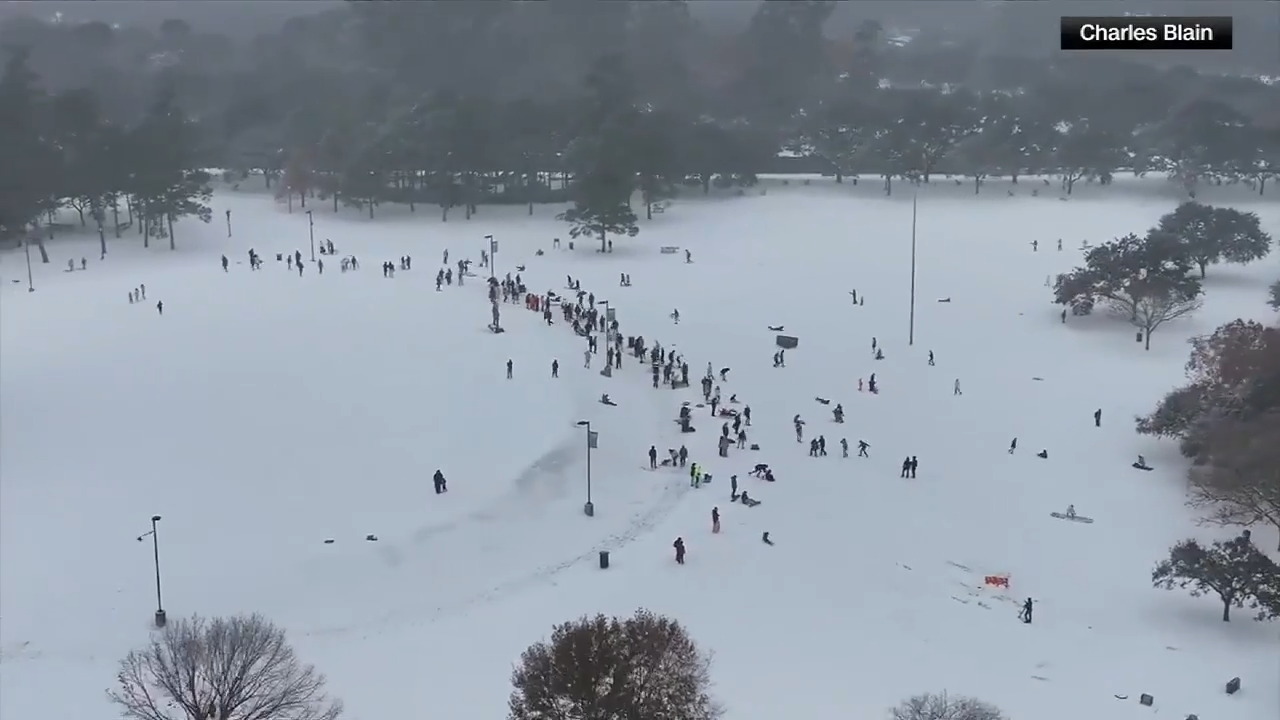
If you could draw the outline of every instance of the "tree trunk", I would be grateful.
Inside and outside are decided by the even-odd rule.
[[[441,218],[442,222],[447,222],[448,218],[449,205],[445,204],[440,206],[442,211]]]
[[[844,179],[842,170],[838,166],[835,170],[835,182],[838,184],[842,184]]]
[[[1264,176],[1259,178],[1259,195],[1261,196],[1265,194],[1265,189],[1267,178]]]
[[[709,194],[709,187],[711,179],[711,174],[703,174],[701,177],[701,182],[704,195]]]
[[[1228,598],[1223,598],[1223,607],[1222,622],[1230,622],[1230,614],[1231,600]]]
[[[1200,276],[1203,280],[1206,276],[1206,270],[1208,261],[1203,259],[1197,259],[1196,262],[1198,266],[1200,271]]]
[[[975,195],[980,194],[981,180],[981,176],[975,176],[974,180],[975,184],[974,185]]]
[[[602,228],[600,238],[601,236],[601,247],[600,252],[605,254],[607,247],[606,232]]]
[[[892,176],[887,174],[884,177],[884,191],[887,196],[891,196],[892,192]]]
[[[1145,348],[1146,352],[1150,350],[1151,340],[1151,335],[1152,333],[1151,328],[1146,328],[1144,334]]]
[[[304,188],[303,190],[299,191],[300,203],[300,207],[305,210],[306,206],[306,192]]]
[[[170,244],[170,250],[176,250],[175,238],[173,228],[173,214],[168,214],[166,218],[168,227]]]
[[[368,209],[368,215],[370,220],[375,219],[375,203],[371,200],[367,201]]]
[[[652,202],[646,202],[646,220],[652,220]]]
[[[116,239],[120,239],[121,231],[119,220],[118,200],[113,202],[112,208],[114,231],[114,235]]]
[[[534,204],[531,200],[528,204],[528,215],[532,217],[534,210]]]
[[[100,214],[97,223],[97,229],[100,241],[100,259],[105,259],[107,252],[107,248],[104,228]]]
[[[333,212],[337,213],[339,209],[339,194],[336,190],[333,195]]]
[[[77,203],[74,207],[77,211],[82,228],[87,226],[87,225],[84,213],[83,206]]]
[[[134,201],[132,197],[126,197],[127,222],[132,225],[134,221],[133,212],[133,207]]]

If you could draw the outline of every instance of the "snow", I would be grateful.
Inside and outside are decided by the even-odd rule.
[[[1084,186],[1068,202],[1027,196],[1039,180],[986,184],[982,197],[942,179],[920,191],[915,347],[907,346],[911,200],[906,184],[885,200],[875,179],[857,185],[770,179],[767,195],[682,198],[605,257],[588,241],[573,252],[554,208],[482,207],[477,218],[440,223],[435,209],[382,208],[380,219],[315,207],[315,233],[362,260],[359,272],[288,272],[275,252],[309,251],[307,218],[258,193],[218,190],[213,224],[179,223],[177,253],[126,234],[99,263],[95,237],[49,242],[52,264],[37,265],[31,294],[21,251],[0,259],[0,717],[101,716],[119,657],[146,642],[155,599],[149,517],[158,513],[164,606],[171,617],[259,611],[277,621],[359,720],[433,716],[477,720],[503,717],[513,662],[557,623],[584,613],[628,613],[641,606],[678,617],[716,658],[713,674],[730,719],[877,717],[908,694],[944,690],[981,697],[1026,720],[1130,719],[1143,692],[1171,717],[1276,719],[1278,624],[1220,623],[1217,602],[1151,589],[1150,569],[1175,539],[1225,533],[1196,527],[1182,497],[1182,463],[1172,445],[1136,436],[1130,421],[1180,381],[1188,337],[1240,316],[1270,320],[1265,288],[1276,277],[1275,262],[1212,268],[1202,312],[1159,329],[1146,353],[1126,324],[1100,316],[1060,323],[1043,279],[1080,261],[1079,245],[1143,230],[1176,204],[1175,184],[1127,179],[1108,189]],[[504,335],[489,334],[483,276],[435,293],[433,278],[442,250],[476,259],[490,232],[499,240],[499,273],[524,263],[531,291],[563,290],[567,273],[616,307],[623,332],[676,347],[698,376],[708,363],[734,368],[722,389],[752,406],[754,451],[715,457],[719,423],[698,409],[695,435],[680,436],[671,418],[697,391],[654,390],[631,357],[611,380],[582,367],[582,346],[560,320],[550,329],[519,305],[503,305]],[[663,452],[684,442],[715,480],[694,491],[683,474],[642,470],[650,443]],[[1280,208],[1242,192],[1207,188],[1201,198],[1251,208],[1279,235]],[[591,458],[595,518],[585,518],[585,432],[575,421],[590,420],[601,441]],[[830,457],[812,460],[792,436],[794,414],[827,439]],[[801,339],[782,370],[771,367],[775,324]],[[727,479],[733,473],[762,506],[730,505]],[[871,459],[839,458],[839,437],[870,442]],[[415,269],[384,280],[377,265],[407,253]],[[1089,526],[1049,518],[1069,504],[1097,521]],[[844,404],[848,422],[838,427],[815,395]],[[918,480],[897,478],[903,456],[920,456]],[[1037,599],[1034,625],[1014,619],[1021,599]],[[673,564],[670,544],[681,535],[689,546],[688,565]],[[771,464],[777,484],[747,477],[754,462]],[[857,393],[855,379],[875,372],[881,394]],[[988,574],[1008,574],[1008,592],[981,587]],[[434,496],[428,478],[440,467],[450,492]],[[657,252],[666,244],[690,249],[695,263]],[[143,282],[149,300],[129,306],[125,293]],[[1140,452],[1157,468],[1149,474],[1127,467]],[[249,246],[265,258],[262,272],[248,271]],[[66,259],[84,256],[89,270],[64,273]],[[724,532],[710,534],[711,507],[721,509]],[[612,550],[612,568],[597,569],[596,550]],[[1244,682],[1235,697],[1221,690],[1234,675]],[[618,272],[631,272],[635,286],[617,287]],[[231,209],[236,237],[219,221]],[[872,361],[873,335],[887,359]],[[619,407],[595,402],[606,391]]]

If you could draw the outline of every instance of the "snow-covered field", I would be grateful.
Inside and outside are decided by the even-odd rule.
[[[584,613],[629,613],[641,605],[679,618],[716,658],[713,674],[730,720],[873,718],[910,693],[944,690],[986,698],[1020,720],[1143,718],[1142,692],[1170,719],[1275,720],[1280,714],[1280,627],[1220,619],[1216,601],[1151,589],[1149,571],[1175,539],[1215,532],[1196,528],[1183,503],[1182,463],[1172,445],[1136,436],[1131,422],[1181,379],[1187,337],[1237,317],[1270,318],[1264,300],[1277,263],[1211,268],[1203,311],[1161,329],[1146,353],[1126,324],[1100,316],[1060,323],[1044,279],[1079,262],[1080,244],[1143,231],[1178,202],[1165,182],[1123,180],[1119,188],[1082,187],[1069,202],[992,182],[979,196],[946,180],[920,190],[915,346],[908,346],[911,190],[883,199],[876,180],[853,187],[818,178],[734,197],[682,199],[604,256],[589,241],[571,252],[555,208],[481,207],[477,218],[440,223],[436,208],[383,208],[379,220],[317,204],[314,234],[361,261],[360,271],[288,272],[276,252],[309,254],[307,216],[253,192],[217,192],[213,224],[179,223],[177,253],[127,234],[98,262],[95,237],[50,242],[51,265],[37,265],[31,294],[21,251],[0,258],[0,718],[104,718],[117,659],[146,642],[155,601],[151,544],[137,540],[157,513],[164,604],[171,617],[259,611],[285,626],[303,658],[319,666],[356,720],[493,720],[504,717],[512,662],[556,623]],[[671,418],[698,390],[654,390],[633,358],[611,379],[582,367],[582,344],[559,318],[549,329],[521,305],[503,306],[506,334],[491,335],[483,276],[436,293],[433,280],[443,250],[476,260],[489,232],[499,240],[498,275],[520,266],[532,291],[563,290],[568,274],[616,308],[622,331],[676,348],[699,377],[708,362],[733,369],[722,389],[752,406],[754,451],[715,456],[720,422],[698,409],[695,435],[680,435]],[[647,447],[676,448],[683,442],[716,479],[695,491],[684,474],[644,472]],[[1201,198],[1251,208],[1280,236],[1280,206],[1223,188]],[[812,459],[791,432],[795,413],[826,438],[830,457]],[[579,419],[601,434],[591,458],[595,518],[585,518],[586,436]],[[784,369],[772,368],[773,324],[800,338]],[[729,504],[729,474],[764,503],[754,509]],[[840,458],[839,438],[870,443],[870,459]],[[377,266],[408,254],[414,269],[384,280]],[[1069,504],[1097,520],[1092,526],[1050,519]],[[438,467],[449,478],[449,494],[435,496],[428,479]],[[918,480],[898,479],[904,456],[919,456]],[[778,483],[748,478],[753,463],[770,463]],[[1034,625],[1014,617],[1023,598],[1037,600]],[[689,564],[675,565],[670,544],[683,536]],[[991,574],[1009,574],[1008,592],[982,587]],[[857,381],[875,372],[880,394],[858,393]],[[1139,452],[1158,468],[1150,474],[1128,468]],[[145,282],[148,301],[130,306],[126,293]],[[261,273],[248,270],[250,246],[267,261]],[[710,534],[712,507],[721,509],[724,533]],[[597,569],[596,550],[612,550],[612,568]],[[847,423],[831,423],[833,403],[844,403]],[[1233,675],[1244,683],[1235,697],[1221,691]],[[230,209],[236,234],[228,240],[222,218]],[[62,272],[84,255],[88,271]],[[887,357],[872,360],[873,336]],[[595,402],[606,391],[619,407]]]

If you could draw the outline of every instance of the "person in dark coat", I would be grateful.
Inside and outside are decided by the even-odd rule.
[[[712,524],[712,533],[720,533],[720,515],[718,507],[713,507],[711,512]]]
[[[651,446],[648,452],[648,456],[650,465],[650,469],[657,469],[658,465],[657,458],[657,454],[656,447],[651,445]]]
[[[447,482],[440,469],[437,469],[433,476],[433,482],[436,494],[447,492]]]
[[[1033,605],[1033,601],[1031,598],[1027,598],[1023,604],[1022,608],[1019,614],[1019,618],[1026,624],[1032,624]]]
[[[686,550],[684,542],[682,538],[678,537],[673,544],[673,548],[675,549],[675,558],[677,563],[683,565],[684,563]]]

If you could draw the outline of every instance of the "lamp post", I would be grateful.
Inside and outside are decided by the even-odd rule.
[[[916,256],[918,193],[918,188],[913,194],[911,234],[911,261],[910,294],[909,335],[909,347],[914,345],[914,325],[916,294]]]
[[[137,538],[140,543],[149,535],[152,539],[157,601],[157,608],[154,615],[154,621],[157,628],[165,627],[167,620],[165,611],[162,602],[160,568],[158,550],[158,531],[157,524],[161,519],[161,515],[153,515],[151,519],[152,529]]]
[[[26,258],[26,263],[28,276],[29,292],[34,292],[33,278],[30,253],[30,239],[28,238],[23,242]]]
[[[488,239],[489,251],[489,257],[488,262],[491,272],[491,280],[495,279],[495,259],[498,249],[498,245],[493,235],[491,234],[484,236],[487,241]]]
[[[311,210],[307,210],[306,214],[308,218],[309,228],[310,253],[312,262],[316,261],[315,253],[314,232],[314,227],[313,214]]]
[[[592,431],[590,421],[585,420],[577,422],[577,426],[586,428],[586,501],[584,505],[583,511],[586,516],[590,517],[594,517],[594,506],[592,500],[591,467],[591,451],[598,446],[598,434]]]

